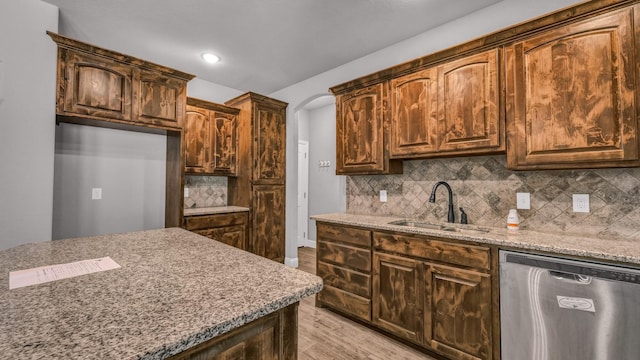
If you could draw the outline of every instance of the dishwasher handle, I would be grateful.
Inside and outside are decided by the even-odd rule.
[[[549,275],[555,279],[568,281],[586,285],[591,283],[592,277],[584,275],[575,274],[564,272],[552,270],[548,270]]]
[[[555,274],[559,277],[570,279],[569,275],[574,275],[574,279],[584,284],[587,277],[638,284],[640,284],[640,269],[634,269],[596,263],[583,262],[532,255],[516,253],[505,253],[504,262],[517,264],[550,270],[551,275]]]

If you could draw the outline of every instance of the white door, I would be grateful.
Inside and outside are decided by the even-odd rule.
[[[298,228],[297,241],[298,247],[306,246],[308,241],[308,224],[309,220],[308,209],[308,197],[309,175],[309,145],[308,141],[299,141],[298,148],[298,209]]]

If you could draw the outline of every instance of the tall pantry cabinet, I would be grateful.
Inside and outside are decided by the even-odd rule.
[[[226,102],[225,105],[241,109],[238,118],[238,153],[237,176],[228,178],[228,205],[242,206],[251,208],[250,215],[248,250],[254,253],[278,262],[283,262],[285,254],[285,179],[286,110],[287,103],[250,92]]]

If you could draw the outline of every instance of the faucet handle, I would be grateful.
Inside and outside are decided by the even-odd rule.
[[[459,209],[461,213],[461,224],[468,224],[467,214],[464,211],[462,207],[459,207]]]

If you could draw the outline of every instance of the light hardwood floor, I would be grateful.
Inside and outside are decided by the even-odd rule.
[[[315,307],[315,297],[311,296],[302,300],[299,307],[298,360],[356,360],[360,359],[373,360],[435,360],[435,359],[353,321],[347,319],[328,310]],[[316,265],[315,248],[299,248],[298,256],[299,262],[299,269],[311,273],[316,274]]]

